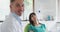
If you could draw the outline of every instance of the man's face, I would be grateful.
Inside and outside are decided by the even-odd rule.
[[[23,0],[15,0],[14,2],[10,4],[11,13],[12,12],[13,12],[20,16],[21,16],[24,11],[24,5]]]

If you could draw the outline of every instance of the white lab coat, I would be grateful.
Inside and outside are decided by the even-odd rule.
[[[1,32],[22,32],[22,25],[20,25],[20,23],[15,19],[17,18],[14,18],[10,13],[9,16],[7,16],[5,21],[2,23],[1,28]]]

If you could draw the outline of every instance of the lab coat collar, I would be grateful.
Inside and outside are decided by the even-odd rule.
[[[16,13],[12,13],[11,11],[11,15],[15,18],[16,18],[16,19],[21,25],[21,21],[20,16],[19,17]]]

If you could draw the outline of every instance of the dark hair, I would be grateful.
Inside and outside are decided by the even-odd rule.
[[[31,23],[34,27],[34,23],[31,19],[32,15],[37,15],[35,13],[32,13],[29,15],[29,19],[30,25]]]
[[[10,3],[14,2],[16,0],[10,0]]]

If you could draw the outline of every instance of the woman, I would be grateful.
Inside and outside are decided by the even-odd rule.
[[[39,23],[37,20],[36,14],[35,13],[31,13],[29,16],[30,27],[29,28],[29,32],[46,32],[46,29],[45,24]]]

